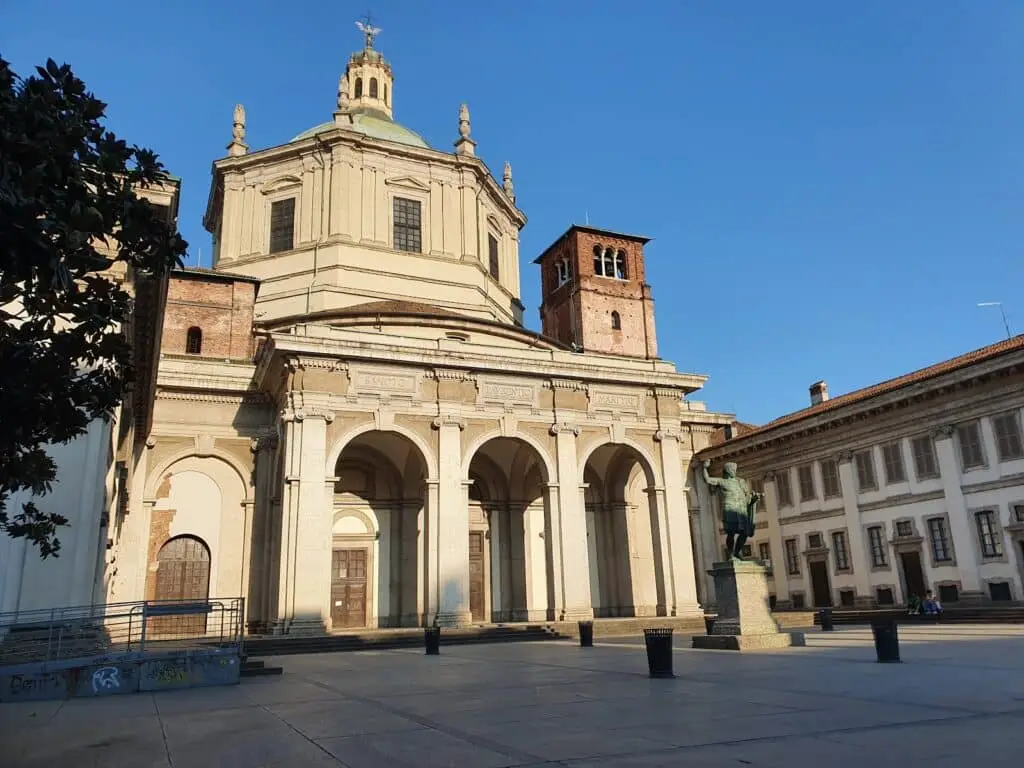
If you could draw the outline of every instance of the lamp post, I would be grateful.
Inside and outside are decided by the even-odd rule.
[[[1012,334],[1002,303],[998,301],[994,301],[990,302],[981,302],[977,303],[977,307],[998,307],[1003,321],[1005,331],[1008,339],[1012,339]]]

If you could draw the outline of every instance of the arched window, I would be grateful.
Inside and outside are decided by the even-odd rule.
[[[572,271],[571,267],[571,263],[568,258],[563,258],[556,263],[557,285],[560,286],[568,282],[571,278]]]
[[[608,277],[613,277],[615,274],[614,262],[615,254],[612,248],[605,248],[603,255],[603,276]]]
[[[362,97],[363,84],[362,83],[362,78],[356,78],[354,92],[354,98],[358,99]]]
[[[376,78],[371,78],[369,85],[369,96],[372,98],[378,98],[378,82]]]
[[[611,326],[613,330],[621,330],[621,319],[619,313],[616,311],[611,311]]]
[[[614,276],[618,279],[623,280],[627,279],[628,275],[625,251],[619,250],[615,255],[615,269]]]
[[[598,276],[603,276],[603,270],[602,249],[600,245],[595,245],[593,249],[594,259],[594,274]]]
[[[201,354],[202,348],[202,332],[200,328],[196,327],[190,327],[187,332],[186,341],[186,353],[194,355]]]
[[[383,83],[383,99],[385,104],[387,105],[389,96],[387,83]]]

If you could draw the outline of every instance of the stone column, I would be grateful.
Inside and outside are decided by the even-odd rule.
[[[654,438],[660,447],[664,493],[659,500],[658,511],[659,526],[661,530],[663,567],[669,616],[703,616],[703,611],[698,602],[696,586],[696,576],[690,526],[687,493],[679,444],[679,430],[662,429],[655,433]]]
[[[418,591],[418,611],[427,626],[437,622],[439,587],[438,552],[438,538],[439,516],[438,512],[439,482],[437,478],[431,478],[426,481],[427,493],[425,506],[420,516],[422,527],[419,535],[417,552],[418,562],[418,569],[424,581]]]
[[[765,516],[768,522],[768,530],[769,540],[772,556],[772,575],[777,604],[788,603],[790,599],[789,579],[784,542],[782,534],[778,501],[773,474],[765,475]]]
[[[461,454],[461,433],[465,426],[464,420],[451,416],[440,416],[432,424],[438,432],[438,526],[437,530],[438,566],[438,606],[437,623],[443,626],[463,626],[472,623],[469,607],[469,539],[468,494],[463,482]]]
[[[852,453],[844,450],[836,458],[840,481],[844,510],[844,521],[847,529],[849,552],[855,583],[856,594],[855,603],[858,607],[873,607],[876,602],[870,579],[871,569],[870,553],[866,544],[857,501],[856,479],[852,461]]]
[[[491,610],[490,621],[511,619],[502,615],[502,603],[504,598],[502,585],[505,568],[504,569],[501,552],[502,546],[502,523],[506,522],[507,512],[499,515],[497,508],[489,508],[484,511],[485,518],[488,522],[488,535],[490,559],[490,606]]]
[[[558,423],[551,426],[550,432],[556,439],[556,468],[558,476],[557,507],[552,509],[552,532],[557,531],[557,547],[553,547],[553,563],[556,574],[555,582],[560,589],[555,594],[556,619],[564,621],[593,618],[590,584],[590,569],[583,491],[579,474],[576,444],[579,428],[570,424]]]
[[[326,428],[335,415],[326,409],[310,407],[285,410],[282,416],[285,426],[285,489],[282,513],[282,562],[280,582],[283,594],[279,604],[279,620],[283,620],[283,631],[296,634],[324,632],[329,618],[332,514],[326,502]]]
[[[255,475],[254,490],[254,504],[251,512],[252,528],[251,551],[243,560],[243,566],[247,572],[245,579],[248,591],[247,604],[247,619],[253,625],[259,627],[270,621],[269,609],[272,571],[271,552],[273,525],[281,523],[272,518],[273,475],[275,453],[278,443],[277,430],[264,433],[252,439],[250,445],[254,458]],[[246,547],[250,541],[247,537]]]
[[[954,550],[962,588],[959,599],[966,601],[984,599],[979,572],[979,558],[961,484],[961,469],[953,439],[955,426],[942,426],[933,433]]]

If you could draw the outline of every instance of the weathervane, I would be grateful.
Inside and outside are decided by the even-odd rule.
[[[364,34],[365,42],[365,47],[368,49],[372,48],[374,39],[383,30],[372,26],[372,18],[370,12],[366,13],[365,21],[356,21],[355,23],[358,29]]]

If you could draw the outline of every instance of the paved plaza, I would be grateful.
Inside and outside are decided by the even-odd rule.
[[[648,680],[642,639],[625,638],[584,650],[564,641],[442,648],[440,658],[406,650],[282,657],[283,677],[245,680],[240,686],[94,699],[0,705],[0,766],[200,767],[300,766],[497,768],[505,766],[869,766],[1020,766],[1024,713],[1024,628],[1001,626],[901,627],[903,665],[877,665],[867,628],[808,634],[808,648],[756,653],[678,650],[675,657],[676,680]]]

